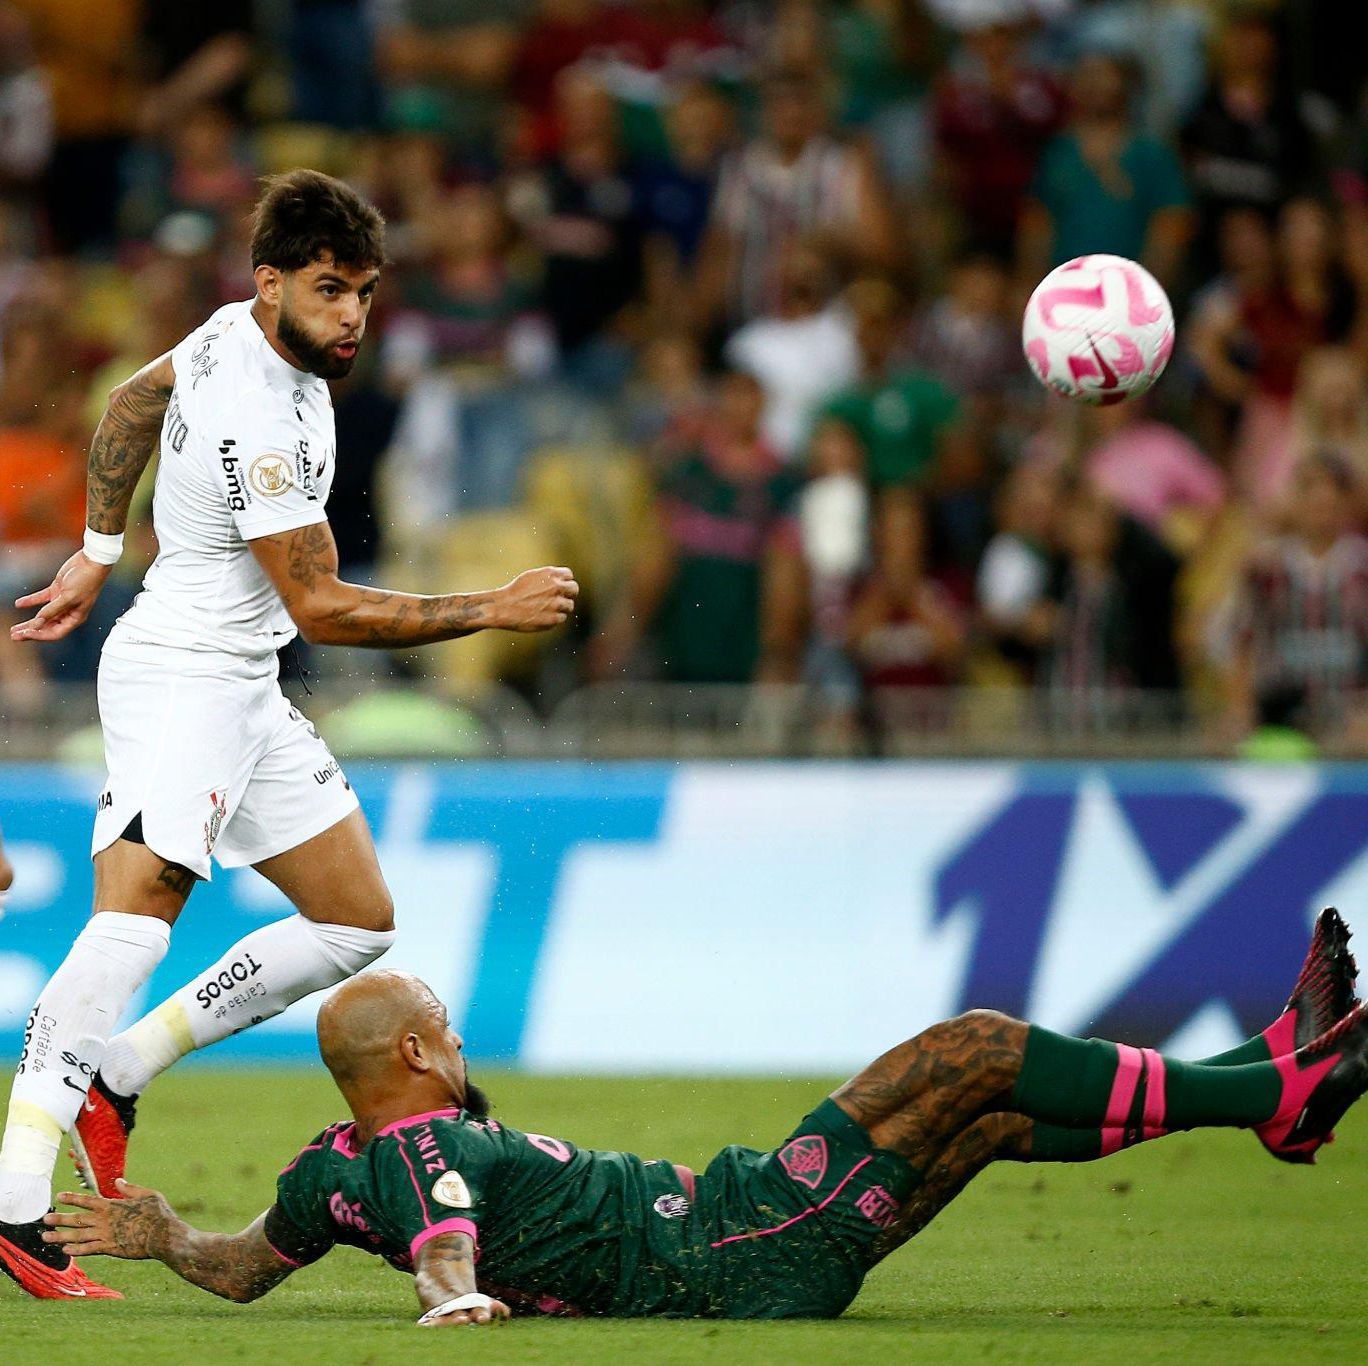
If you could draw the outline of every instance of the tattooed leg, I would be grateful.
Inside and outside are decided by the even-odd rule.
[[[981,1115],[999,1110],[1020,1114],[1066,1130],[1095,1131],[1101,1135],[1098,1155],[1178,1129],[1205,1127],[1254,1127],[1300,1107],[1319,1073],[1283,1060],[1239,1066],[1209,1066],[1172,1059],[1152,1050],[1064,1036],[988,1011],[974,1011],[933,1027],[887,1053],[835,1094],[835,1102],[868,1131],[876,1145],[894,1150],[919,1166]],[[1070,1139],[1067,1150],[1077,1160],[1077,1143]]]
[[[886,1053],[834,1094],[835,1102],[869,1133],[875,1145],[896,1151],[920,1167],[984,1112],[1004,1108],[1021,1068],[1029,1026],[997,1012],[978,1010],[935,1025]]]
[[[960,1195],[974,1177],[995,1160],[1029,1161],[1030,1137],[1034,1122],[1024,1116],[1003,1112],[981,1116],[944,1146],[927,1171],[924,1181],[875,1244],[875,1259],[881,1259],[921,1232],[941,1211]]]

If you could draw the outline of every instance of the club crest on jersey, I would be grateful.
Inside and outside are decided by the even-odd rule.
[[[205,822],[204,831],[206,854],[211,854],[217,841],[226,812],[226,794],[213,791],[209,795],[212,810],[209,819]]]
[[[445,1172],[436,1180],[431,1189],[433,1199],[446,1206],[457,1209],[466,1209],[471,1207],[472,1201],[466,1184],[458,1171],[453,1169]]]
[[[266,497],[275,497],[284,494],[293,486],[293,475],[286,457],[273,454],[258,456],[249,467],[248,481],[254,491]]]
[[[673,1193],[668,1193],[658,1197],[654,1202],[653,1207],[656,1213],[664,1218],[673,1219],[685,1217],[690,1211],[691,1206],[687,1197],[681,1194]]]
[[[825,1138],[819,1135],[805,1135],[791,1140],[778,1154],[779,1160],[792,1180],[813,1190],[817,1189],[825,1176],[828,1165],[828,1152]]]

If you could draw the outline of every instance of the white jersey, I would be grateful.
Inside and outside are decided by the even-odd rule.
[[[289,365],[269,344],[247,301],[223,306],[171,351],[175,382],[162,430],[153,509],[159,552],[144,581],[144,587],[109,640],[116,649],[121,639],[256,658],[270,655],[298,633],[272,583],[257,562],[247,542],[326,520],[325,504],[332,483],[336,451],[334,416],[328,387],[324,380]]]

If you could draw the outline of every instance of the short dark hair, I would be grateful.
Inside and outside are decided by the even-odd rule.
[[[384,220],[378,210],[348,185],[328,175],[310,169],[299,169],[267,178],[253,216],[251,244],[252,269],[265,264],[282,271],[298,271],[328,255],[338,264],[357,269],[378,268],[385,263]]]

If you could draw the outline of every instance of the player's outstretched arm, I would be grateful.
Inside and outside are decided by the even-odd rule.
[[[243,1303],[258,1299],[296,1269],[273,1250],[264,1233],[265,1213],[240,1234],[216,1234],[195,1229],[179,1217],[159,1192],[119,1181],[124,1198],[114,1201],[88,1193],[62,1193],[59,1200],[75,1210],[48,1214],[45,1241],[60,1244],[73,1256],[103,1255],[127,1259],[158,1260],[189,1282],[224,1298]]]
[[[536,633],[562,624],[573,611],[579,588],[569,568],[549,567],[527,570],[502,587],[482,592],[426,596],[364,587],[339,580],[337,547],[328,523],[321,522],[278,534],[256,538],[248,542],[305,639],[313,644],[359,646],[392,649],[418,646],[456,638],[487,628]]]
[[[120,535],[124,531],[135,488],[155,449],[176,378],[168,352],[113,389],[90,445],[87,478],[87,527],[103,535]],[[16,599],[19,608],[39,607],[34,617],[10,628],[14,640],[51,641],[65,637],[87,618],[113,566],[92,560],[80,550],[63,564],[48,587]]]
[[[462,1231],[433,1236],[420,1247],[414,1265],[415,1289],[425,1313],[419,1321],[422,1326],[458,1326],[470,1324],[490,1324],[509,1318],[511,1312],[507,1305],[478,1291],[475,1270],[475,1245],[470,1236]]]

